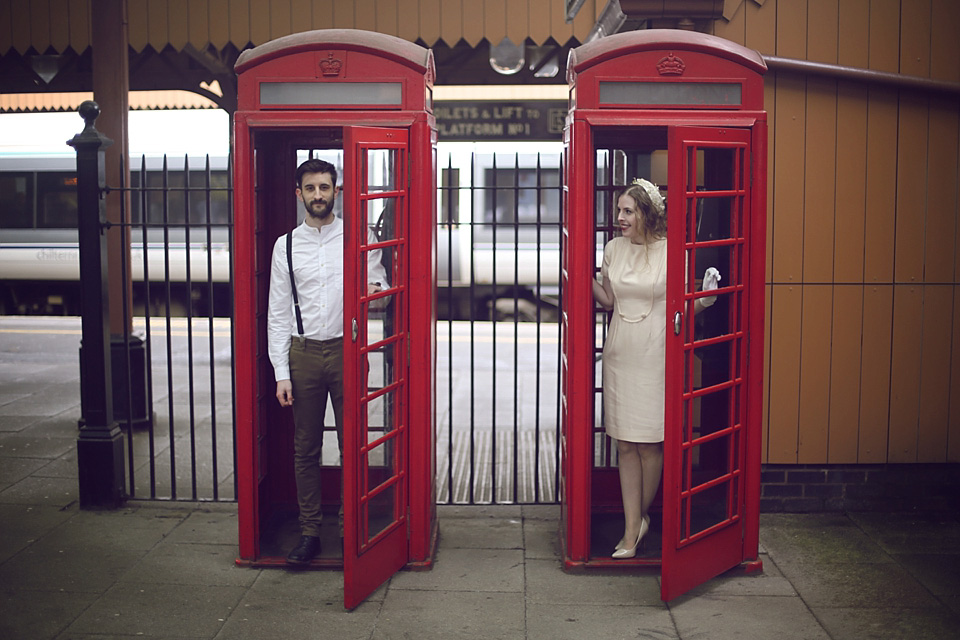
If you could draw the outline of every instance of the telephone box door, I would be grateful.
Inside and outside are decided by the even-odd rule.
[[[407,488],[408,370],[407,286],[408,282],[408,130],[362,127],[344,127],[344,219],[345,223],[344,316],[345,327],[344,390],[344,417],[344,604],[349,609],[354,608],[408,562]],[[368,272],[377,259],[383,265],[387,280],[368,292]]]
[[[748,334],[751,208],[750,151],[751,129],[669,126],[668,198],[668,311],[665,424],[674,426],[666,435],[663,487],[662,597],[666,602],[744,561],[745,484],[744,477],[747,438]],[[694,303],[707,292],[700,292],[700,282],[709,266],[719,269],[721,279],[714,304],[698,320]]]

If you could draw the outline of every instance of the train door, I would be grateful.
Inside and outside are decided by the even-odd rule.
[[[355,607],[408,561],[407,492],[407,442],[409,394],[407,358],[409,346],[406,304],[408,211],[408,132],[403,129],[348,127],[344,128],[345,283],[344,318],[345,324],[344,405],[355,409],[345,413],[344,468],[344,603],[349,610]],[[370,252],[378,252],[389,280],[368,292],[367,259]]]
[[[750,225],[751,202],[749,165],[751,132],[743,128],[669,127],[669,131],[667,313],[671,330],[667,331],[665,423],[671,427],[664,440],[662,563],[662,598],[668,600],[738,564],[744,559],[744,533],[747,382],[747,311],[750,307]],[[714,302],[698,318],[695,301],[706,297],[699,284],[708,268],[717,268],[721,275],[720,288],[714,294]]]

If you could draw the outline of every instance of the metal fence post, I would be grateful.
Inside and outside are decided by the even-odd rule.
[[[79,499],[81,508],[117,508],[124,500],[123,435],[114,417],[112,386],[108,291],[108,271],[106,241],[106,210],[102,195],[105,186],[104,149],[113,142],[96,130],[94,123],[100,112],[99,106],[93,101],[86,101],[80,105],[79,112],[85,123],[83,131],[67,142],[77,152],[77,192],[81,295],[82,329],[80,354],[81,390],[81,415],[77,445],[79,473]]]

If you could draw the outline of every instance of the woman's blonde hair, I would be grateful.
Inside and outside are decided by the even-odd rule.
[[[667,220],[664,200],[657,186],[646,180],[638,178],[618,195],[617,199],[625,195],[633,198],[637,205],[641,225],[641,231],[645,239],[659,239],[666,236],[667,228]]]

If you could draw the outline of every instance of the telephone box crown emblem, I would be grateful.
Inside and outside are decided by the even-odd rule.
[[[683,75],[685,68],[685,64],[682,59],[676,56],[672,52],[659,60],[656,66],[660,75]]]
[[[343,64],[341,60],[334,58],[334,55],[331,51],[328,55],[327,59],[321,60],[319,64],[322,76],[333,77],[339,76]]]

